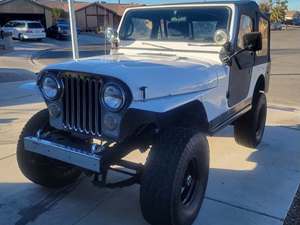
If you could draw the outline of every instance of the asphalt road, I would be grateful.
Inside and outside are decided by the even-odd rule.
[[[271,48],[272,66],[270,84],[270,90],[268,95],[270,104],[279,104],[300,107],[300,41],[300,28],[290,28],[286,31],[273,31],[271,34]]]

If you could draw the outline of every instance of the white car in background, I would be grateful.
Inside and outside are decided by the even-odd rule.
[[[5,24],[1,29],[3,32],[9,32],[12,34],[12,38],[21,40],[34,39],[40,40],[46,37],[45,29],[44,28],[40,22],[36,21],[18,20],[13,20],[15,21],[10,21]]]
[[[287,30],[287,25],[283,23],[279,22],[274,22],[276,23],[271,23],[271,30]]]

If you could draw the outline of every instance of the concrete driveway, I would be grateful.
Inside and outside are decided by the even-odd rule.
[[[72,58],[71,49],[71,42],[67,40],[56,40],[51,38],[47,38],[40,42],[36,41],[21,41],[23,42],[17,40],[13,41],[13,50],[0,51],[0,74],[3,73],[2,69],[7,68],[14,69],[16,68],[21,69],[25,69],[32,72],[39,72],[42,68],[51,63],[58,62],[61,58],[70,59]],[[88,56],[92,53],[87,53],[87,49],[94,49],[94,54],[103,54],[104,48],[100,47],[105,43],[103,38],[99,36],[95,35],[85,34],[83,33],[78,36],[78,41],[79,47],[82,51],[81,57]],[[42,61],[44,57],[44,54],[49,54],[48,61]],[[41,63],[37,62],[37,58],[41,58]],[[56,56],[56,61],[53,60]],[[62,51],[63,55],[60,55]]]
[[[268,123],[263,143],[256,149],[250,149],[237,145],[233,140],[231,127],[214,136],[209,138],[211,154],[211,165],[209,183],[204,204],[194,225],[277,225],[282,224],[293,198],[300,180],[300,110],[285,108],[278,109],[269,108]],[[32,82],[22,82],[0,83],[0,90],[0,224],[8,225],[12,224],[23,225],[28,224],[59,225],[87,224],[94,225],[139,225],[146,224],[142,217],[139,205],[139,185],[126,188],[110,190],[97,188],[91,184],[89,178],[83,177],[75,184],[63,189],[52,190],[41,187],[30,182],[21,174],[16,163],[15,153],[17,138],[24,124],[29,117],[44,106]],[[147,156],[135,152],[128,158],[133,160],[143,162]],[[110,180],[122,179],[123,175],[111,173]]]

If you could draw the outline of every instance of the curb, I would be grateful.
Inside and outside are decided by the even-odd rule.
[[[29,57],[29,60],[32,65],[36,65],[43,66],[45,65],[38,63],[38,61],[37,61],[40,57],[46,53],[46,52],[56,50],[61,48],[56,47],[54,48],[48,48],[37,52],[33,54]]]
[[[300,108],[296,106],[283,105],[279,104],[270,104],[266,107],[269,109],[282,111],[289,112],[300,112]]]

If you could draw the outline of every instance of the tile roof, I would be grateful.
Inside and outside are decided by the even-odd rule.
[[[286,16],[290,17],[299,16],[300,16],[300,12],[298,11],[287,11]]]
[[[117,14],[117,15],[122,16],[127,8],[129,8],[141,6],[142,5],[136,4],[119,4],[105,3],[100,4],[104,7],[109,9]]]
[[[30,2],[34,4],[41,6],[39,7],[49,8],[51,8],[46,5],[42,4],[41,5],[38,1],[32,0],[28,0],[28,2]],[[13,1],[17,1],[15,0],[0,0],[0,5],[9,3]]]
[[[122,16],[126,9],[139,6],[138,4],[116,4],[112,3],[96,2],[78,2],[78,1],[74,3],[75,11],[77,11],[87,7],[91,5],[96,4],[108,9],[109,10],[116,13],[117,15]],[[38,4],[44,5],[50,8],[58,8],[62,9],[66,12],[68,12],[68,4],[67,2],[63,2],[56,0],[35,0],[35,2],[40,3]]]
[[[57,1],[49,0],[34,0],[38,3],[42,5],[44,5],[50,8],[58,8],[62,9],[66,12],[68,12],[68,3],[66,2]],[[78,10],[87,6],[91,4],[92,3],[84,2],[75,2],[74,5],[75,10]]]

